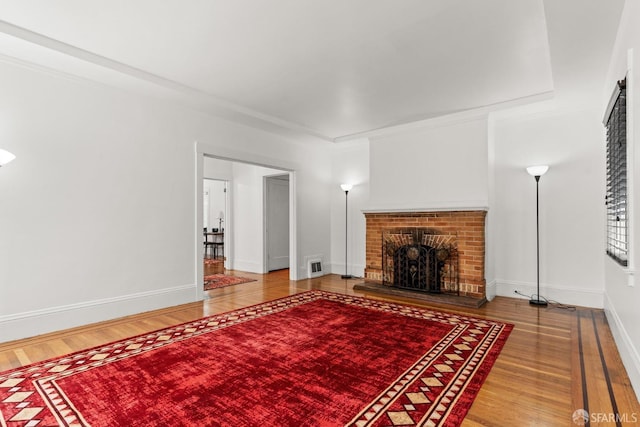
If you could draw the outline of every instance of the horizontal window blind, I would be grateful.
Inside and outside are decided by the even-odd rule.
[[[626,105],[626,79],[618,82],[616,90],[609,105],[610,112],[606,121],[607,139],[607,178],[606,193],[607,227],[607,254],[623,266],[627,266],[628,258],[628,233],[627,184]]]

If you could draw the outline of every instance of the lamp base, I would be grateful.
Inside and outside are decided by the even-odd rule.
[[[351,275],[342,275],[341,278],[344,279],[350,279],[354,277]]]
[[[530,305],[543,306],[547,306],[548,304],[546,300],[538,299],[532,299],[529,301]]]

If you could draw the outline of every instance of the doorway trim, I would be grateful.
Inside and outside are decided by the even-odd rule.
[[[229,149],[201,142],[195,140],[194,145],[195,151],[195,205],[196,205],[194,234],[195,274],[196,284],[195,289],[195,301],[204,300],[204,288],[198,284],[203,284],[203,261],[204,251],[202,243],[203,217],[203,201],[204,157],[207,157],[281,170],[289,175],[289,239],[290,243],[289,252],[290,259],[289,280],[297,280],[298,274],[297,225],[296,170],[296,165],[288,161],[266,157],[258,154]]]

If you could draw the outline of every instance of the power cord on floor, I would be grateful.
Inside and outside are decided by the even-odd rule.
[[[524,296],[530,300],[534,299],[535,296],[537,300],[538,299],[543,300],[548,304],[556,308],[569,310],[570,311],[575,311],[576,307],[574,306],[563,304],[554,300],[550,300],[544,297],[540,296],[538,297],[536,294],[530,295],[525,294],[517,290],[513,291],[518,295]]]

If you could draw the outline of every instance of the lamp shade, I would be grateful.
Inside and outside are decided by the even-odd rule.
[[[340,186],[343,191],[350,191],[353,187],[353,185],[351,184],[341,184]]]
[[[530,175],[535,176],[541,176],[545,174],[548,170],[550,166],[544,165],[539,165],[537,166],[531,166],[526,168],[527,171]]]
[[[17,157],[13,154],[5,150],[1,149],[0,150],[0,166],[2,166],[10,162],[16,158]]]

